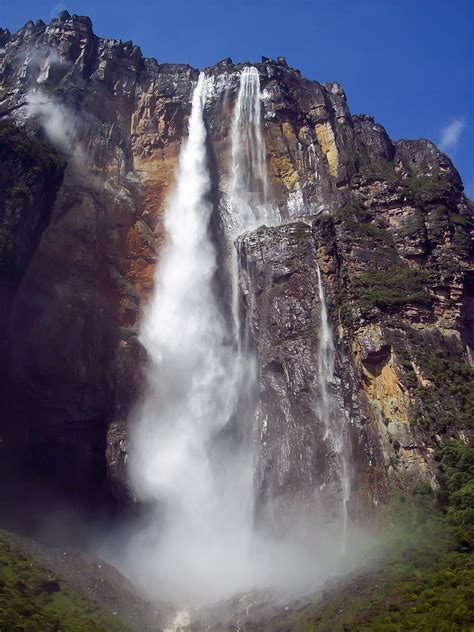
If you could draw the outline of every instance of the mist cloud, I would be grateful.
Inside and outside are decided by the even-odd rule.
[[[80,152],[82,158],[82,150],[77,142],[77,137],[79,126],[79,122],[78,118],[64,106],[47,95],[40,91],[30,91],[27,96],[26,112],[28,117],[37,119],[44,130],[49,141],[58,149],[69,157],[75,155]]]
[[[444,127],[441,131],[441,135],[439,145],[443,151],[447,151],[455,149],[458,145],[462,134],[466,126],[466,124],[464,120],[460,118],[456,118],[451,122]]]

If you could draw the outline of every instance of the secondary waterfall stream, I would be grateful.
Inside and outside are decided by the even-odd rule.
[[[348,513],[347,506],[349,500],[350,484],[348,463],[346,451],[347,449],[343,426],[345,421],[343,414],[338,408],[330,389],[334,379],[334,355],[335,351],[333,338],[329,320],[325,294],[321,271],[319,265],[317,266],[318,292],[320,307],[320,320],[318,350],[318,372],[319,388],[316,406],[318,415],[325,427],[325,433],[324,440],[328,443],[332,458],[336,481],[339,488],[338,492],[340,497],[340,512],[342,516],[342,531],[341,546],[343,554],[346,549]]]
[[[266,206],[267,198],[267,174],[265,150],[261,127],[260,81],[258,71],[255,67],[247,67],[241,72],[240,86],[234,110],[231,126],[231,149],[230,220],[228,226],[228,232],[234,239],[243,232],[252,228],[269,218]]]
[[[228,243],[232,297],[232,310],[237,342],[239,347],[241,336],[240,327],[238,287],[238,270],[237,255],[233,242],[244,232],[264,223],[273,224],[278,221],[278,215],[268,201],[268,184],[265,145],[262,134],[260,80],[257,68],[250,66],[243,69],[240,76],[240,85],[232,117],[230,133],[230,174],[227,198],[227,205],[222,214],[225,233]]]

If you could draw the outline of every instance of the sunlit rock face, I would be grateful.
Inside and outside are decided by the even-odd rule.
[[[409,490],[421,479],[435,480],[434,447],[447,436],[462,436],[466,424],[464,395],[457,399],[453,388],[465,389],[473,378],[469,368],[472,340],[472,205],[463,194],[459,176],[449,159],[428,141],[402,141],[391,143],[384,130],[369,117],[354,117],[360,167],[351,178],[351,202],[330,217],[317,219],[313,225],[318,252],[339,317],[339,341],[356,372],[359,389],[359,420],[362,424],[370,462],[378,464],[363,471],[355,494],[371,487],[374,474],[378,481],[375,486],[380,490],[386,485]],[[452,378],[457,386],[444,390]]]
[[[259,228],[238,238],[242,312],[248,323],[257,357],[259,398],[254,434],[257,445],[256,488],[263,507],[269,494],[285,506],[325,488],[327,454],[311,388],[317,380],[319,304],[316,269],[321,268],[335,344],[335,396],[347,419],[352,465],[350,512],[361,516],[392,487],[411,488],[418,480],[434,477],[432,452],[440,436],[463,431],[449,421],[450,409],[446,401],[438,422],[421,423],[431,402],[442,397],[422,348],[432,344],[446,350],[448,360],[466,366],[474,347],[473,302],[472,207],[463,194],[461,180],[450,160],[428,141],[391,141],[383,127],[367,116],[351,116],[343,90],[337,83],[321,84],[307,79],[283,61],[264,60],[257,65],[261,91],[260,114],[266,161],[267,201],[282,227]],[[146,354],[137,336],[164,240],[163,213],[174,181],[180,146],[187,135],[191,97],[199,72],[187,65],[162,64],[144,57],[133,43],[96,37],[89,19],[63,13],[49,24],[28,22],[17,34],[0,31],[0,111],[53,146],[65,165],[47,184],[47,195],[42,195],[42,219],[33,239],[24,240],[26,266],[11,293],[11,310],[4,328],[5,368],[9,376],[7,391],[16,394],[9,414],[17,435],[28,436],[28,467],[67,496],[94,503],[108,499],[127,507],[134,503],[127,481],[128,436],[126,422],[141,390]],[[204,115],[210,176],[211,230],[218,257],[227,264],[231,256],[222,213],[232,185],[231,122],[244,65],[225,60],[206,70],[207,90]],[[216,283],[224,297],[230,291],[224,265],[219,265]],[[12,161],[7,169],[18,174],[22,168]],[[37,190],[45,186],[38,173]]]

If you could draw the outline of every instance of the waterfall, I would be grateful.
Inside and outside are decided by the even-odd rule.
[[[265,204],[267,200],[267,177],[265,148],[261,127],[261,113],[260,82],[258,70],[254,67],[247,67],[242,70],[240,80],[240,87],[235,105],[231,128],[231,176],[230,193],[231,215],[231,231],[234,238],[255,225],[260,219],[265,220]]]
[[[346,451],[346,442],[344,430],[344,416],[338,408],[334,397],[330,390],[331,385],[334,381],[334,356],[335,348],[329,320],[322,277],[319,265],[317,265],[318,292],[320,307],[320,320],[318,350],[318,361],[319,397],[317,403],[317,409],[318,415],[325,427],[324,441],[328,444],[333,461],[333,472],[338,479],[341,499],[342,535],[342,552],[345,553],[346,547],[348,515],[347,505],[349,500],[350,488],[350,483],[348,461]]]
[[[262,131],[261,100],[260,80],[257,68],[250,66],[241,70],[239,91],[235,102],[231,125],[230,161],[229,168],[230,178],[227,195],[227,207],[222,210],[222,217],[228,245],[232,290],[232,309],[234,324],[234,334],[238,347],[241,343],[241,337],[238,299],[238,271],[237,254],[233,244],[237,237],[243,233],[265,223],[270,225],[278,222],[279,215],[268,201],[268,184],[265,143]]]
[[[186,607],[210,599],[222,599],[255,586],[306,581],[313,577],[316,558],[319,573],[324,573],[326,543],[312,541],[309,549],[290,531],[283,540],[253,529],[253,456],[250,437],[255,415],[254,395],[257,384],[254,353],[250,352],[239,320],[237,257],[233,242],[240,233],[273,218],[267,199],[265,147],[261,126],[260,85],[256,68],[244,68],[231,123],[230,163],[231,175],[226,207],[220,209],[223,215],[233,303],[216,292],[217,252],[209,232],[212,209],[210,198],[211,183],[207,159],[205,115],[207,80],[202,72],[193,92],[188,136],[181,148],[174,191],[165,208],[166,240],[156,269],[154,290],[139,335],[150,359],[145,396],[135,412],[130,449],[130,471],[133,489],[146,510],[140,529],[135,532],[123,565],[136,581],[149,588],[162,599],[171,599],[181,606],[174,622],[187,619]],[[330,389],[332,378],[333,347],[321,278],[319,274],[321,309],[320,365],[321,387],[320,417],[327,423],[326,438],[342,465],[344,452],[338,445]],[[224,316],[232,309],[233,322]]]
[[[230,172],[230,180],[228,188],[228,208],[224,210],[223,217],[225,230],[229,239],[234,240],[245,231],[250,230],[262,224],[272,225],[280,221],[280,214],[269,201],[265,142],[262,129],[261,94],[259,73],[256,67],[250,66],[243,69],[240,76],[240,85],[231,121]]]
[[[320,304],[320,322],[318,352],[318,371],[320,387],[320,395],[319,407],[325,422],[332,418],[332,398],[329,393],[329,386],[334,377],[334,344],[331,329],[329,323],[328,315],[323,284],[320,269],[318,264],[317,268],[318,286],[318,293]],[[330,428],[327,424],[325,440],[330,433]]]
[[[208,234],[211,208],[207,198],[211,186],[206,154],[206,131],[203,116],[206,91],[206,77],[201,73],[193,94],[188,137],[181,149],[175,191],[168,203],[165,214],[166,243],[157,266],[154,293],[142,326],[141,339],[151,360],[146,395],[137,416],[136,429],[132,437],[131,472],[133,485],[138,497],[154,506],[152,523],[140,536],[143,545],[132,552],[137,573],[142,579],[151,563],[151,581],[159,587],[162,596],[178,596],[184,601],[192,599],[195,593],[212,593],[217,583],[224,592],[227,581],[238,587],[238,575],[251,521],[251,474],[240,461],[236,473],[236,457],[221,439],[221,433],[231,419],[236,400],[237,365],[233,348],[213,287],[217,265],[215,249]]]

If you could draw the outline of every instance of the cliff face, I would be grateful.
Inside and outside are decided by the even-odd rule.
[[[283,505],[305,497],[327,480],[322,427],[315,420],[312,390],[317,364],[320,315],[316,270],[319,263],[336,341],[334,394],[348,421],[353,469],[351,504],[354,516],[385,496],[388,487],[409,489],[420,480],[434,478],[433,449],[444,436],[467,433],[474,406],[469,386],[474,333],[473,211],[452,162],[429,141],[391,141],[383,128],[367,116],[351,116],[341,86],[310,81],[284,63],[265,59],[257,66],[260,76],[270,198],[283,226],[259,228],[238,238],[242,301],[258,357],[260,401],[254,431],[257,444],[256,486],[262,505],[270,495]],[[139,391],[146,358],[138,339],[139,320],[153,284],[153,274],[163,237],[163,212],[182,140],[186,136],[191,90],[199,72],[187,66],[164,64],[143,57],[136,45],[95,37],[89,19],[63,13],[49,24],[28,22],[16,35],[1,31],[0,108],[12,134],[28,134],[55,158],[35,171],[30,199],[38,201],[33,210],[18,202],[18,277],[9,290],[11,306],[3,321],[7,391],[15,394],[7,408],[10,420],[27,445],[28,469],[55,484],[64,495],[94,502],[112,496],[121,504],[130,500],[126,479],[127,417]],[[229,123],[242,67],[226,60],[206,70],[209,84],[205,113],[215,209],[213,223],[217,242],[222,244],[222,214],[229,176]],[[22,177],[23,163],[2,152],[1,188]],[[0,215],[3,231],[8,230],[8,211]]]
[[[62,187],[48,208],[49,222],[38,245],[30,253],[31,261],[16,293],[8,334],[10,386],[18,391],[17,415],[29,439],[32,467],[57,483],[67,497],[94,498],[107,486],[106,453],[113,473],[118,470],[117,491],[121,495],[123,427],[131,403],[135,400],[144,357],[137,336],[140,310],[151,288],[157,249],[161,241],[161,215],[165,196],[172,179],[188,107],[191,70],[185,67],[161,67],[142,58],[138,48],[129,43],[101,40],[93,34],[90,19],[63,15],[49,25],[29,23],[13,37],[4,33],[2,54],[2,111],[13,109],[16,121],[39,127],[43,136],[56,146],[67,163]],[[118,450],[107,451],[107,432]]]

